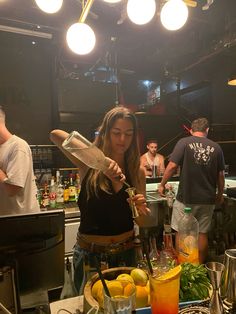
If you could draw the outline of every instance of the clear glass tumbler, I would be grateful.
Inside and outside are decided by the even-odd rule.
[[[104,314],[132,314],[132,311],[135,310],[135,302],[136,288],[134,284],[129,282],[125,283],[127,284],[123,283],[124,289],[123,287],[123,294],[112,294],[112,297],[107,296],[105,292],[104,293]],[[114,280],[109,282],[109,290],[110,292],[112,285],[112,281],[116,285],[118,280]]]

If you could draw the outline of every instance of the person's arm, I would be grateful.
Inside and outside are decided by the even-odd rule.
[[[158,187],[158,191],[161,196],[165,196],[165,185],[167,182],[173,175],[178,167],[179,166],[175,163],[171,161],[170,161],[167,166],[166,168],[163,176],[161,182]]]
[[[62,152],[72,163],[74,166],[78,167],[79,173],[82,180],[84,176],[88,168],[88,167],[75,157],[67,151],[68,150],[63,149],[62,144],[64,140],[68,137],[69,133],[66,132],[62,130],[57,129],[50,132],[50,139]]]
[[[165,171],[164,157],[165,156],[161,155],[159,157],[160,162],[159,171],[160,172],[159,175],[163,175]]]
[[[19,193],[22,188],[22,187],[11,184],[7,182],[8,180],[8,178],[6,174],[0,169],[0,189],[1,189],[10,197],[14,196]]]
[[[148,167],[149,169],[148,165],[145,154],[141,156],[140,159],[140,167],[143,169],[145,177],[146,176],[150,176],[150,169],[148,172]]]
[[[224,199],[223,198],[223,193],[224,189],[225,181],[224,171],[220,171],[218,175],[217,186],[216,205],[217,204],[222,204]]]

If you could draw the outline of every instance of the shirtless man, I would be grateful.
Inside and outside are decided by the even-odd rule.
[[[140,157],[140,162],[145,171],[146,177],[153,177],[160,176],[164,173],[165,169],[164,160],[164,156],[160,154],[157,153],[158,145],[157,141],[152,139],[147,142],[147,147],[148,151]]]

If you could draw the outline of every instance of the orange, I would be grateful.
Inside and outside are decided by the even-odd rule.
[[[124,296],[128,296],[127,297],[132,295],[134,294],[136,290],[136,286],[134,284],[130,283],[128,283],[124,288]]]
[[[146,286],[141,286],[137,285],[136,288],[136,308],[140,308],[145,307],[149,304],[148,303],[149,294],[147,289]]]
[[[163,281],[172,279],[173,278],[180,274],[182,268],[181,265],[179,265],[171,269],[162,275],[157,278],[159,280],[163,280]]]

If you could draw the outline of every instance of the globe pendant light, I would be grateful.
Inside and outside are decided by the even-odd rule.
[[[96,41],[96,38],[94,32],[90,26],[84,23],[79,23],[72,24],[68,29],[66,37],[67,43],[70,49],[77,54],[82,55],[90,53],[93,49],[95,45]]]
[[[156,4],[155,0],[128,0],[127,7],[127,12],[128,16],[132,22],[136,24],[141,25],[148,23],[153,17],[155,13],[156,9]]]
[[[187,20],[188,16],[188,9],[186,4],[181,0],[168,0],[170,1],[166,2],[161,11],[160,18],[161,18],[161,22],[165,28],[172,31],[177,30],[184,26]]]
[[[39,8],[43,11],[50,14],[58,12],[61,8],[63,3],[63,0],[35,0],[36,3]]]
[[[236,86],[236,75],[234,74],[232,74],[228,80],[228,85],[232,86]]]

